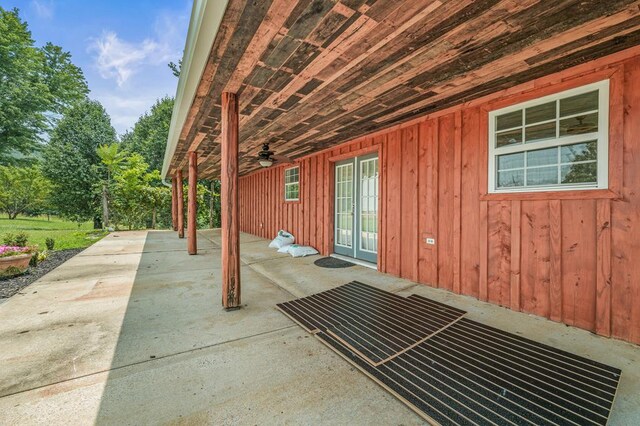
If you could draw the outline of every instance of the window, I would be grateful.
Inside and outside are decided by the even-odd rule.
[[[504,192],[581,189],[606,189],[608,185],[608,128],[609,84],[607,80],[495,111],[489,112],[489,193]]]
[[[284,176],[285,185],[284,189],[285,197],[285,201],[297,201],[299,198],[299,167],[285,169]]]

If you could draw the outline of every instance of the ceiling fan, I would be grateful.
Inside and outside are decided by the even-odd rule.
[[[273,163],[277,162],[285,164],[294,162],[288,157],[281,155],[277,155],[269,149],[269,143],[264,143],[261,150],[258,154],[257,158],[259,163],[262,167],[270,167]]]

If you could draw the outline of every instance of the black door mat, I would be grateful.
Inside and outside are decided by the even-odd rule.
[[[355,266],[355,264],[344,260],[332,257],[325,257],[315,260],[314,265],[325,268],[335,268],[333,269],[342,268],[346,268],[350,267]]]
[[[325,331],[328,320],[339,322],[340,307],[334,305],[322,319],[317,316],[315,308],[307,312],[314,314],[303,317],[299,313],[312,302],[293,306],[290,301],[284,306],[308,324],[307,330],[314,329],[317,338],[407,405],[431,424],[566,425],[605,425],[609,416],[621,374],[621,370],[463,318],[383,363],[373,365],[332,333]],[[372,293],[388,293],[384,299],[381,295],[374,300],[385,303],[365,305],[370,309],[378,311],[389,308],[400,299],[428,306],[446,306],[417,295],[404,298],[358,283],[351,283],[343,287],[366,300],[365,287]],[[409,321],[416,318],[415,307],[405,312],[404,320]],[[462,311],[449,307],[453,313]],[[362,290],[356,293],[353,288]]]
[[[311,333],[326,332],[373,365],[381,364],[411,348],[459,320],[466,312],[428,299],[412,300],[355,281],[348,284],[310,296],[277,305],[279,309],[296,321]]]

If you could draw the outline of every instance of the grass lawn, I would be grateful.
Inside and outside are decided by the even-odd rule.
[[[53,238],[55,242],[54,250],[59,250],[88,247],[103,237],[106,233],[94,230],[92,222],[81,223],[79,227],[76,222],[69,222],[53,216],[48,222],[47,217],[18,217],[17,219],[11,220],[5,217],[0,217],[0,245],[5,235],[10,233],[14,235],[24,231],[29,237],[29,245],[37,245],[42,249],[46,248],[45,242],[46,238]]]

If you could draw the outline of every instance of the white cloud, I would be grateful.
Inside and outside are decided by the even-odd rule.
[[[114,79],[121,88],[126,83],[145,66],[164,66],[171,61],[176,61],[181,58],[185,35],[189,17],[188,9],[185,14],[167,10],[158,12],[152,30],[154,35],[138,42],[131,41],[122,39],[115,31],[105,30],[100,37],[91,39],[87,50],[94,55],[94,64],[102,77],[106,79]]]
[[[118,28],[97,29],[103,31],[99,37],[90,38],[87,49],[90,55],[92,66],[86,68],[87,75],[91,82],[91,97],[101,102],[110,115],[113,125],[120,134],[131,128],[142,114],[150,109],[157,99],[167,95],[173,95],[178,81],[171,73],[167,65],[170,61],[176,62],[181,58],[190,14],[191,1],[183,0],[179,9],[154,11],[149,24],[138,29],[136,39],[130,36],[124,37],[124,31]]]
[[[176,58],[176,52],[167,44],[151,39],[146,39],[139,43],[133,43],[121,40],[115,32],[110,31],[104,33],[98,38],[91,41],[88,51],[96,53],[95,64],[101,76],[106,79],[115,79],[119,87],[123,86],[143,65],[154,65],[163,64]]]
[[[52,0],[32,0],[30,3],[31,8],[34,10],[38,17],[45,19],[52,19],[54,12],[54,6]]]
[[[100,101],[101,103],[110,114],[112,124],[117,131],[121,134],[132,127],[133,125],[144,112],[148,111],[159,96],[149,93],[140,92],[136,90],[132,92],[116,94],[112,93],[108,93],[103,90],[92,92],[92,97]]]

